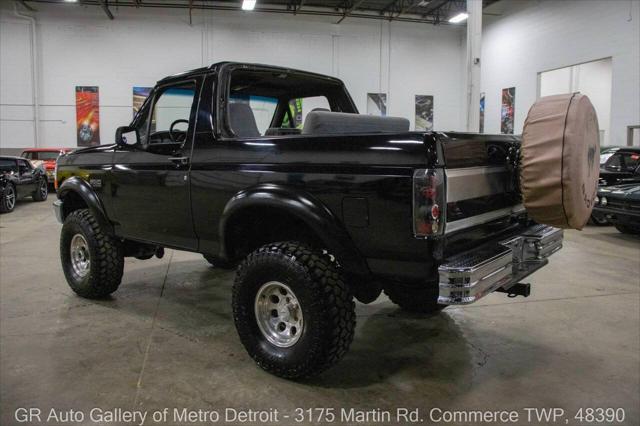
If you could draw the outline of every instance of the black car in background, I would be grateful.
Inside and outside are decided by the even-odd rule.
[[[640,234],[640,183],[630,183],[600,188],[595,201],[594,211],[601,215],[609,222],[613,223],[616,228],[623,233]]]
[[[34,201],[43,201],[47,199],[48,193],[48,183],[45,171],[41,168],[36,168],[27,160],[23,158],[10,156],[0,156],[0,213],[6,213],[14,210],[17,199],[31,196]]]
[[[640,182],[640,148],[630,147],[617,149],[606,161],[600,168],[600,185],[607,186],[628,182]]]
[[[612,147],[601,150],[600,183],[600,187],[605,187],[618,184],[629,183],[640,183],[640,148],[628,147]],[[591,216],[591,223],[601,226],[610,224],[605,215],[594,209]]]

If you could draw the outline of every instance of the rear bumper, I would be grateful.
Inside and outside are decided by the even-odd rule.
[[[507,289],[535,271],[548,263],[547,258],[562,247],[563,230],[545,225],[534,225],[524,230],[521,234],[496,243],[490,243],[464,253],[449,258],[438,268],[439,276],[439,294],[438,303],[449,305],[461,305],[473,303],[488,294],[500,288]]]

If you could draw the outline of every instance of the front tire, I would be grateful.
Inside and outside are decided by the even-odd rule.
[[[293,379],[316,375],[337,363],[346,353],[353,339],[355,326],[355,306],[352,295],[335,264],[320,252],[297,242],[270,243],[253,252],[239,265],[233,289],[232,303],[235,325],[241,341],[248,353],[262,369],[281,377]]]
[[[80,296],[87,298],[103,298],[117,290],[122,278],[124,263],[123,249],[119,241],[104,233],[100,228],[96,220],[86,208],[75,211],[68,215],[62,227],[60,243],[60,253],[63,270],[67,281],[72,290]]]
[[[9,182],[5,188],[4,195],[0,200],[0,213],[7,213],[12,212],[15,208],[16,201],[17,197],[16,190],[14,185]]]
[[[33,192],[32,197],[34,201],[41,202],[46,200],[48,196],[48,184],[46,180],[47,179],[42,179],[39,184],[37,189]]]
[[[430,285],[423,287],[408,286],[397,283],[387,283],[384,288],[385,293],[393,303],[399,306],[403,309],[407,311],[419,313],[435,313],[440,311],[448,305],[437,304],[438,294],[438,285]]]

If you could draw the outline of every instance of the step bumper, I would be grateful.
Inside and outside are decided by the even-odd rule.
[[[473,250],[449,258],[439,268],[439,294],[438,303],[449,305],[460,305],[471,304],[488,294],[500,288],[507,289],[546,264],[547,258],[562,247],[563,230],[545,225],[534,225],[518,235],[497,243],[485,245]]]

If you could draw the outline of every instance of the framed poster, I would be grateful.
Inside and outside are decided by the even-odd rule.
[[[367,93],[367,114],[370,115],[382,116],[386,116],[387,110],[387,97],[386,93]]]
[[[510,88],[506,88],[502,90],[501,122],[501,133],[506,134],[514,134],[514,120],[515,98],[515,87]]]
[[[76,116],[77,138],[77,146],[82,147],[100,145],[99,118],[99,90],[97,86],[76,86]]]
[[[415,95],[415,131],[429,131],[433,130],[433,95]]]
[[[484,126],[485,106],[485,94],[483,91],[480,95],[480,103],[479,124],[479,133],[484,133]]]
[[[152,88],[150,87],[143,87],[133,86],[133,116],[135,116],[143,104],[146,99],[149,95]]]

